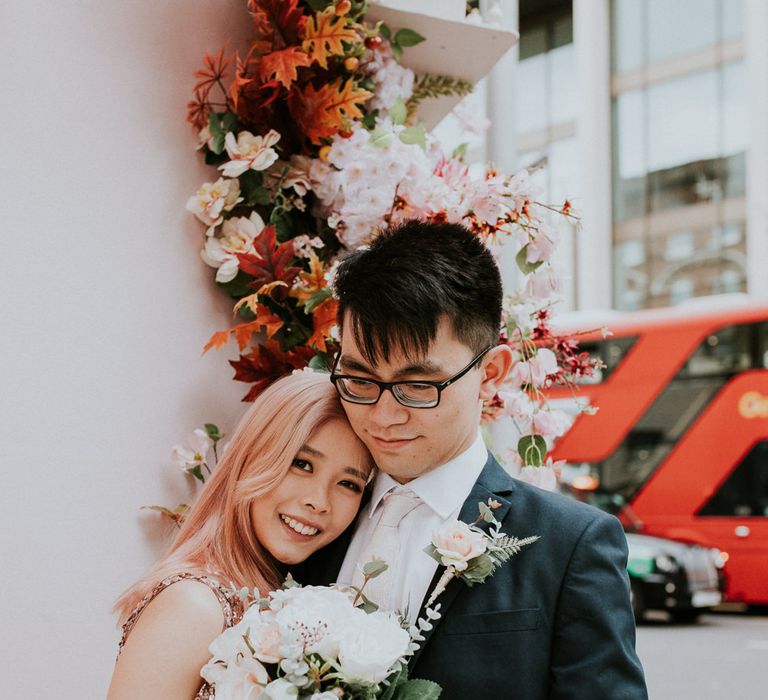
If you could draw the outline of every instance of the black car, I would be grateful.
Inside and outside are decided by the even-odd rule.
[[[638,623],[643,619],[647,610],[660,610],[668,612],[674,622],[693,622],[703,612],[721,603],[724,584],[722,572],[723,558],[718,550],[657,537],[628,532],[627,537],[629,551],[628,566],[631,588],[633,610]]]

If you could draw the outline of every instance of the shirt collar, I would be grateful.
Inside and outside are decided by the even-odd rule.
[[[368,517],[372,516],[378,505],[386,494],[396,489],[400,491],[411,491],[425,502],[436,514],[445,519],[462,506],[487,461],[487,451],[479,430],[476,439],[469,448],[455,458],[403,485],[394,480],[391,476],[381,471],[376,476],[368,511]]]

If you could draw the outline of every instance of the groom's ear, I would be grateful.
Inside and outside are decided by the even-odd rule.
[[[480,388],[480,398],[483,400],[491,400],[498,392],[512,369],[513,363],[513,354],[511,348],[506,345],[498,345],[488,352],[483,361],[482,369],[483,373],[483,378]]]

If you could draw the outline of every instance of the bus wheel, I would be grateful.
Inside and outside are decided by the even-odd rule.
[[[630,581],[630,594],[632,609],[636,623],[640,623],[644,619],[645,611],[646,610],[644,596],[639,583],[632,579]]]

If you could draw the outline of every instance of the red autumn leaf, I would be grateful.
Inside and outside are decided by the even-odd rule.
[[[269,53],[263,56],[259,65],[258,72],[259,77],[264,83],[273,78],[288,89],[298,76],[297,68],[310,66],[310,58],[300,47],[290,47],[285,49]]]
[[[254,25],[262,40],[272,40],[272,50],[279,50],[289,45],[298,44],[303,35],[306,17],[298,6],[298,0],[248,0],[248,8],[251,13]]]
[[[288,265],[294,257],[294,249],[291,242],[276,244],[276,230],[274,226],[267,226],[255,240],[254,247],[256,254],[238,254],[239,266],[242,271],[255,279],[248,285],[252,288],[258,289],[275,281],[282,281],[290,286],[301,270],[297,267]]]
[[[333,82],[321,85],[320,89],[315,89],[311,83],[306,85],[303,89],[294,89],[290,94],[288,103],[290,112],[312,143],[319,144],[321,139],[332,135],[345,128],[351,120],[363,118],[361,105],[373,95],[369,92],[355,87],[354,81],[340,78]]]
[[[296,369],[304,367],[315,353],[307,347],[299,347],[295,351],[287,352],[282,351],[277,341],[271,340],[257,348],[252,352],[246,355],[241,355],[237,361],[230,361],[230,365],[235,369],[234,379],[238,381],[254,383],[242,401],[252,401],[274,381]]]

